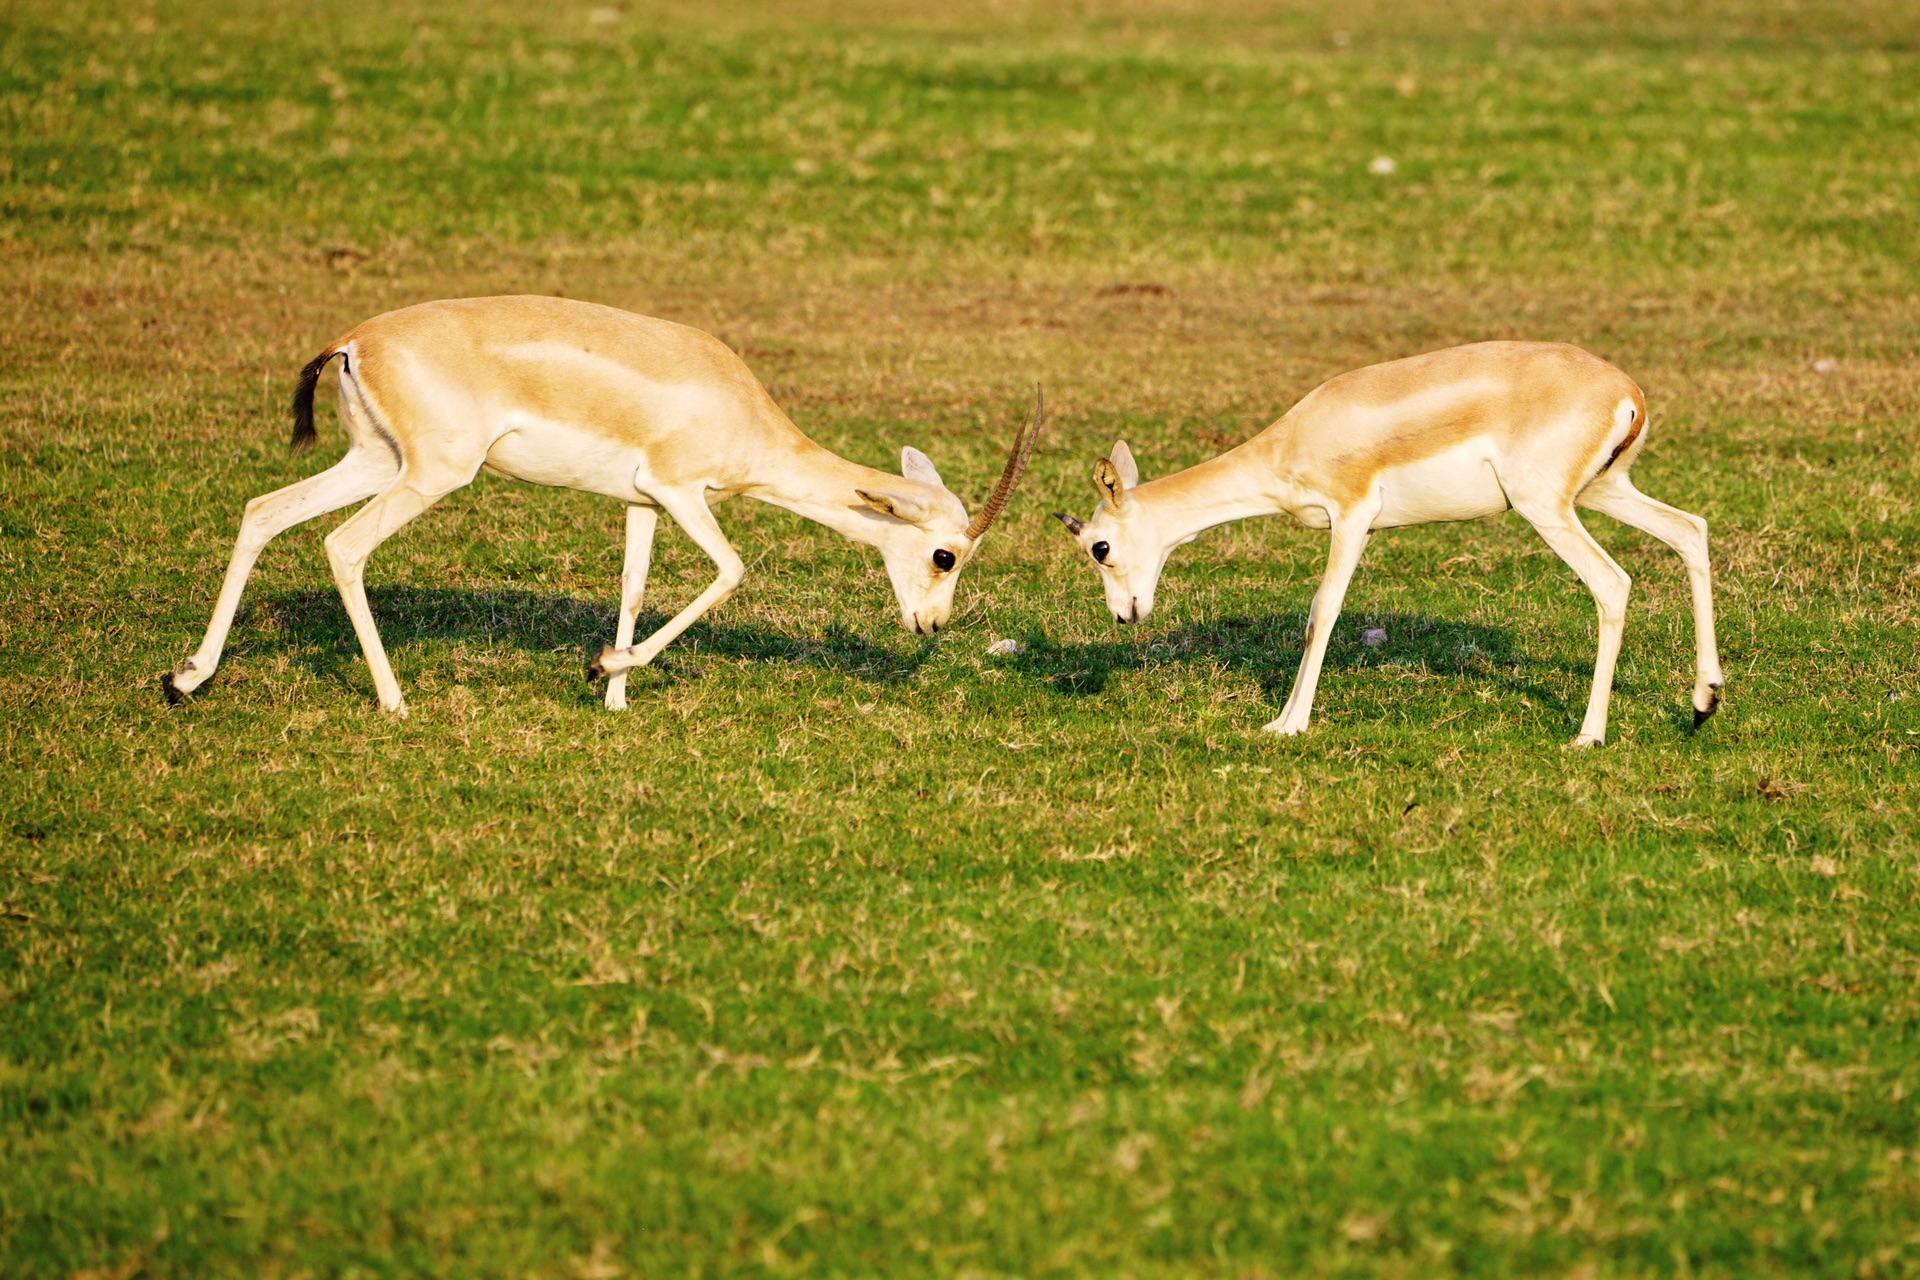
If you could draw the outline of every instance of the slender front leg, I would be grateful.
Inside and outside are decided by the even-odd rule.
[[[614,648],[623,650],[631,646],[636,616],[643,602],[650,561],[651,546],[657,523],[657,510],[650,506],[635,504],[626,507],[625,556],[621,579],[621,597]],[[609,677],[605,705],[610,710],[625,710],[627,705],[626,695],[627,673],[623,671]]]
[[[1708,523],[1701,517],[1657,501],[1638,491],[1627,477],[1608,474],[1581,495],[1579,504],[1601,512],[1659,539],[1677,552],[1685,565],[1690,581],[1696,641],[1696,682],[1692,698],[1695,729],[1717,710],[1725,680],[1717,654],[1708,543]]]
[[[1600,745],[1605,742],[1611,687],[1623,635],[1625,610],[1632,580],[1581,525],[1571,506],[1559,511],[1537,512],[1515,506],[1532,523],[1546,542],[1578,575],[1594,597],[1598,613],[1598,648],[1588,706],[1578,735],[1568,745],[1576,748]]]
[[[385,450],[377,453],[354,448],[327,471],[249,501],[207,631],[199,648],[161,681],[170,702],[176,702],[202,685],[217,669],[227,636],[253,565],[270,540],[295,525],[376,494],[392,480],[399,466]]]
[[[662,650],[704,614],[732,594],[744,576],[744,564],[728,542],[707,505],[704,490],[690,494],[656,495],[661,507],[680,524],[694,542],[714,561],[719,571],[715,581],[692,602],[639,645],[628,648],[605,647],[587,670],[590,678],[610,676],[650,663]]]
[[[1331,531],[1328,567],[1311,603],[1306,647],[1291,693],[1278,718],[1264,726],[1265,731],[1286,735],[1300,734],[1307,729],[1324,655],[1343,603],[1344,595],[1368,541],[1368,528],[1377,509],[1376,505],[1335,522]]]

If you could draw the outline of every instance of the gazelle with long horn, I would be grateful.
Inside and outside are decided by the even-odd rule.
[[[1212,526],[1281,512],[1332,534],[1328,565],[1309,610],[1305,650],[1288,700],[1267,731],[1291,735],[1306,730],[1324,655],[1350,581],[1372,529],[1479,518],[1512,508],[1520,513],[1590,589],[1598,609],[1598,651],[1588,705],[1573,747],[1604,743],[1614,668],[1621,644],[1630,579],[1582,526],[1575,507],[1593,509],[1654,536],[1678,552],[1690,577],[1696,640],[1696,680],[1692,696],[1695,728],[1716,710],[1724,680],[1716,651],[1706,521],[1639,493],[1627,473],[1646,443],[1646,404],[1641,390],[1618,368],[1576,347],[1559,344],[1488,341],[1350,371],[1318,387],[1253,440],[1172,476],[1144,483],[1124,441],[1093,467],[1100,504],[1089,521],[1056,513],[1095,564],[1116,622],[1135,623],[1151,613],[1159,577],[1171,551]]]
[[[905,447],[898,476],[845,460],[800,433],[731,348],[697,329],[578,301],[523,295],[430,302],[374,317],[330,345],[302,370],[294,401],[293,446],[312,444],[315,385],[327,363],[339,357],[341,419],[351,444],[345,456],[325,472],[249,502],[209,627],[200,648],[162,681],[170,701],[178,701],[212,677],[252,565],[270,539],[292,526],[364,499],[372,499],[324,541],[336,582],[366,657],[382,708],[404,714],[404,703],[367,604],[363,578],[367,558],[380,543],[484,468],[529,482],[597,492],[627,504],[625,555],[615,645],[602,651],[589,674],[610,676],[605,705],[624,709],[626,671],[644,665],[740,584],[745,568],[709,510],[718,499],[743,495],[785,508],[881,551],[906,629],[927,635],[948,622],[958,575],[1004,508],[1028,463],[1041,427],[1042,404],[1017,436],[1000,482],[972,520],[923,452]],[[665,511],[717,565],[717,578],[695,599],[638,646],[631,643],[659,512]]]

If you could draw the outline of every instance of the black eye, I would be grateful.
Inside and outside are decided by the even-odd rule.
[[[956,563],[956,557],[952,552],[943,548],[934,551],[932,558],[936,567],[943,572],[952,570]]]
[[[1097,562],[1104,564],[1110,549],[1109,544],[1103,540],[1092,545],[1089,552]]]

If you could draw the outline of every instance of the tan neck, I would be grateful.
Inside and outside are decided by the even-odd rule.
[[[855,542],[876,546],[886,518],[873,511],[858,497],[857,489],[882,489],[902,485],[902,478],[844,459],[795,430],[792,448],[784,452],[768,479],[744,491],[745,495],[782,508],[827,527]]]
[[[1177,473],[1143,483],[1128,494],[1133,501],[1143,503],[1156,519],[1162,536],[1168,545],[1179,543],[1213,527],[1251,517],[1278,514],[1291,508],[1286,495],[1280,493],[1269,467],[1249,464],[1244,445]]]

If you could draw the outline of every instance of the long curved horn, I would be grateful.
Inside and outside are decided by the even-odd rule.
[[[1027,468],[1041,429],[1044,412],[1044,392],[1038,385],[1036,405],[1029,422],[1024,424],[1012,447],[1003,473],[990,496],[964,532],[969,541],[977,540],[988,530],[1001,513]]]

